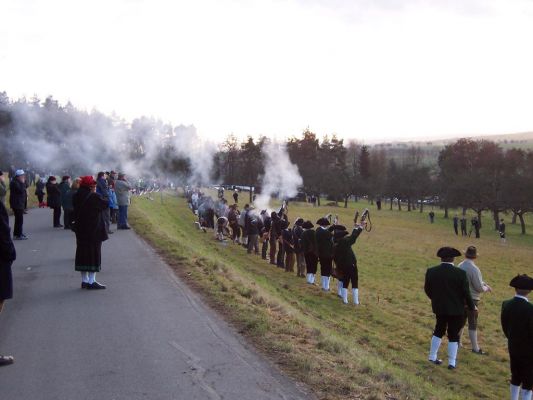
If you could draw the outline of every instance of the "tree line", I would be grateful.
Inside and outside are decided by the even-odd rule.
[[[501,213],[510,211],[521,224],[522,234],[526,232],[524,215],[533,209],[533,151],[516,148],[505,150],[496,143],[488,140],[461,139],[445,146],[438,152],[417,146],[403,146],[400,150],[382,146],[369,146],[353,141],[346,142],[335,135],[320,138],[307,128],[301,134],[287,139],[284,144],[292,162],[296,164],[303,179],[301,191],[307,195],[324,196],[330,201],[346,205],[351,197],[364,198],[390,208],[423,211],[427,204],[442,206],[446,218],[450,208],[473,210],[480,218],[483,211],[491,211],[495,230]],[[0,92],[0,168],[5,170],[12,165],[46,171],[52,165],[61,165],[60,172],[75,175],[99,166],[111,168],[135,167],[138,174],[171,177],[182,182],[201,185],[213,183],[254,187],[259,193],[264,173],[264,146],[271,140],[266,137],[240,139],[231,134],[215,149],[200,146],[194,126],[172,125],[150,117],[139,117],[129,123],[115,115],[108,116],[95,110],[89,112],[78,109],[71,104],[61,105],[53,97],[11,100],[5,92]],[[197,169],[208,169],[207,173],[199,174]]]

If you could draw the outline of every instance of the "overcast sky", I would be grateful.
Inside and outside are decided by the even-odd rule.
[[[151,115],[173,123],[195,124],[202,135],[216,140],[232,132],[240,136],[263,134],[279,138],[300,133],[307,126],[320,135],[336,133],[345,138],[355,138],[367,142],[387,140],[533,131],[533,2],[528,0],[454,0],[450,1],[380,0],[353,1],[343,0],[191,0],[187,1],[139,0],[0,0],[0,91],[6,90],[11,97],[53,94],[61,102],[72,101],[76,106],[116,113],[128,119],[141,115]]]

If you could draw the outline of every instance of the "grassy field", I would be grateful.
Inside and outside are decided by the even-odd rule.
[[[152,202],[146,198],[134,198],[130,216],[133,227],[152,244],[184,280],[203,294],[208,302],[224,316],[261,351],[278,364],[285,373],[307,384],[320,399],[507,399],[509,373],[506,343],[499,324],[500,303],[513,294],[507,283],[517,273],[532,273],[529,263],[533,256],[530,236],[520,236],[518,227],[508,223],[508,245],[501,245],[487,215],[481,239],[455,237],[451,220],[444,220],[442,211],[435,209],[436,223],[430,224],[426,212],[371,211],[373,229],[359,238],[354,248],[358,256],[361,306],[342,305],[334,290],[330,293],[320,292],[319,287],[306,284],[304,279],[283,271],[252,255],[247,255],[243,248],[233,244],[216,242],[212,232],[204,233],[193,228],[194,217],[183,199],[166,193],[162,205],[158,194]],[[479,356],[470,353],[467,334],[463,338],[465,348],[459,352],[457,371],[448,371],[444,366],[434,366],[426,361],[434,322],[430,304],[423,291],[424,274],[428,267],[439,263],[434,253],[444,244],[463,249],[474,243],[481,254],[477,262],[487,282],[493,287],[493,293],[485,295],[480,306],[480,345],[489,355]],[[342,224],[351,225],[354,209],[367,207],[367,203],[351,204],[348,209],[331,207],[313,208],[306,204],[290,204],[289,216],[292,221],[300,216],[313,221],[329,212],[338,214]],[[445,340],[440,353],[441,358],[446,358],[446,344]]]

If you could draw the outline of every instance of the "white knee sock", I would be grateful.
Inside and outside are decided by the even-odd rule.
[[[89,279],[88,274],[86,271],[82,271],[81,274],[81,278],[83,283],[89,283]]]
[[[511,383],[510,388],[510,390],[511,400],[519,400],[520,388],[519,386],[513,385]]]
[[[469,336],[472,346],[472,350],[477,351],[479,351],[479,347],[477,337],[477,330],[469,330]]]
[[[342,288],[341,291],[341,296],[344,304],[348,304],[348,289]]]
[[[448,345],[448,365],[454,366],[455,368],[456,364],[456,361],[458,349],[458,342],[449,342]]]
[[[306,281],[309,285],[311,282],[311,274],[307,273],[306,276]]]
[[[88,275],[88,279],[90,284],[93,284],[96,280],[96,272],[89,272]]]
[[[342,281],[338,281],[337,287],[338,291],[338,296],[341,297],[343,296],[343,291],[342,293],[343,287],[343,283]]]
[[[433,336],[431,340],[431,345],[429,355],[429,360],[432,361],[436,361],[439,348],[441,344],[442,339],[435,336]]]
[[[328,292],[330,289],[330,277],[326,276],[325,279],[325,288]]]
[[[353,301],[355,305],[359,305],[359,293],[358,288],[352,288]]]
[[[526,390],[522,389],[521,392],[521,400],[532,400],[532,394],[533,392],[530,390]]]

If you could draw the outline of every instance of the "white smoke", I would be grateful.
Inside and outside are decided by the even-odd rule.
[[[268,210],[272,196],[276,195],[281,199],[295,196],[298,192],[298,188],[303,184],[303,180],[296,165],[291,162],[285,145],[277,143],[266,143],[263,148],[265,158],[264,171],[264,175],[262,179],[262,189],[260,194],[256,196],[255,205],[259,210]]]

